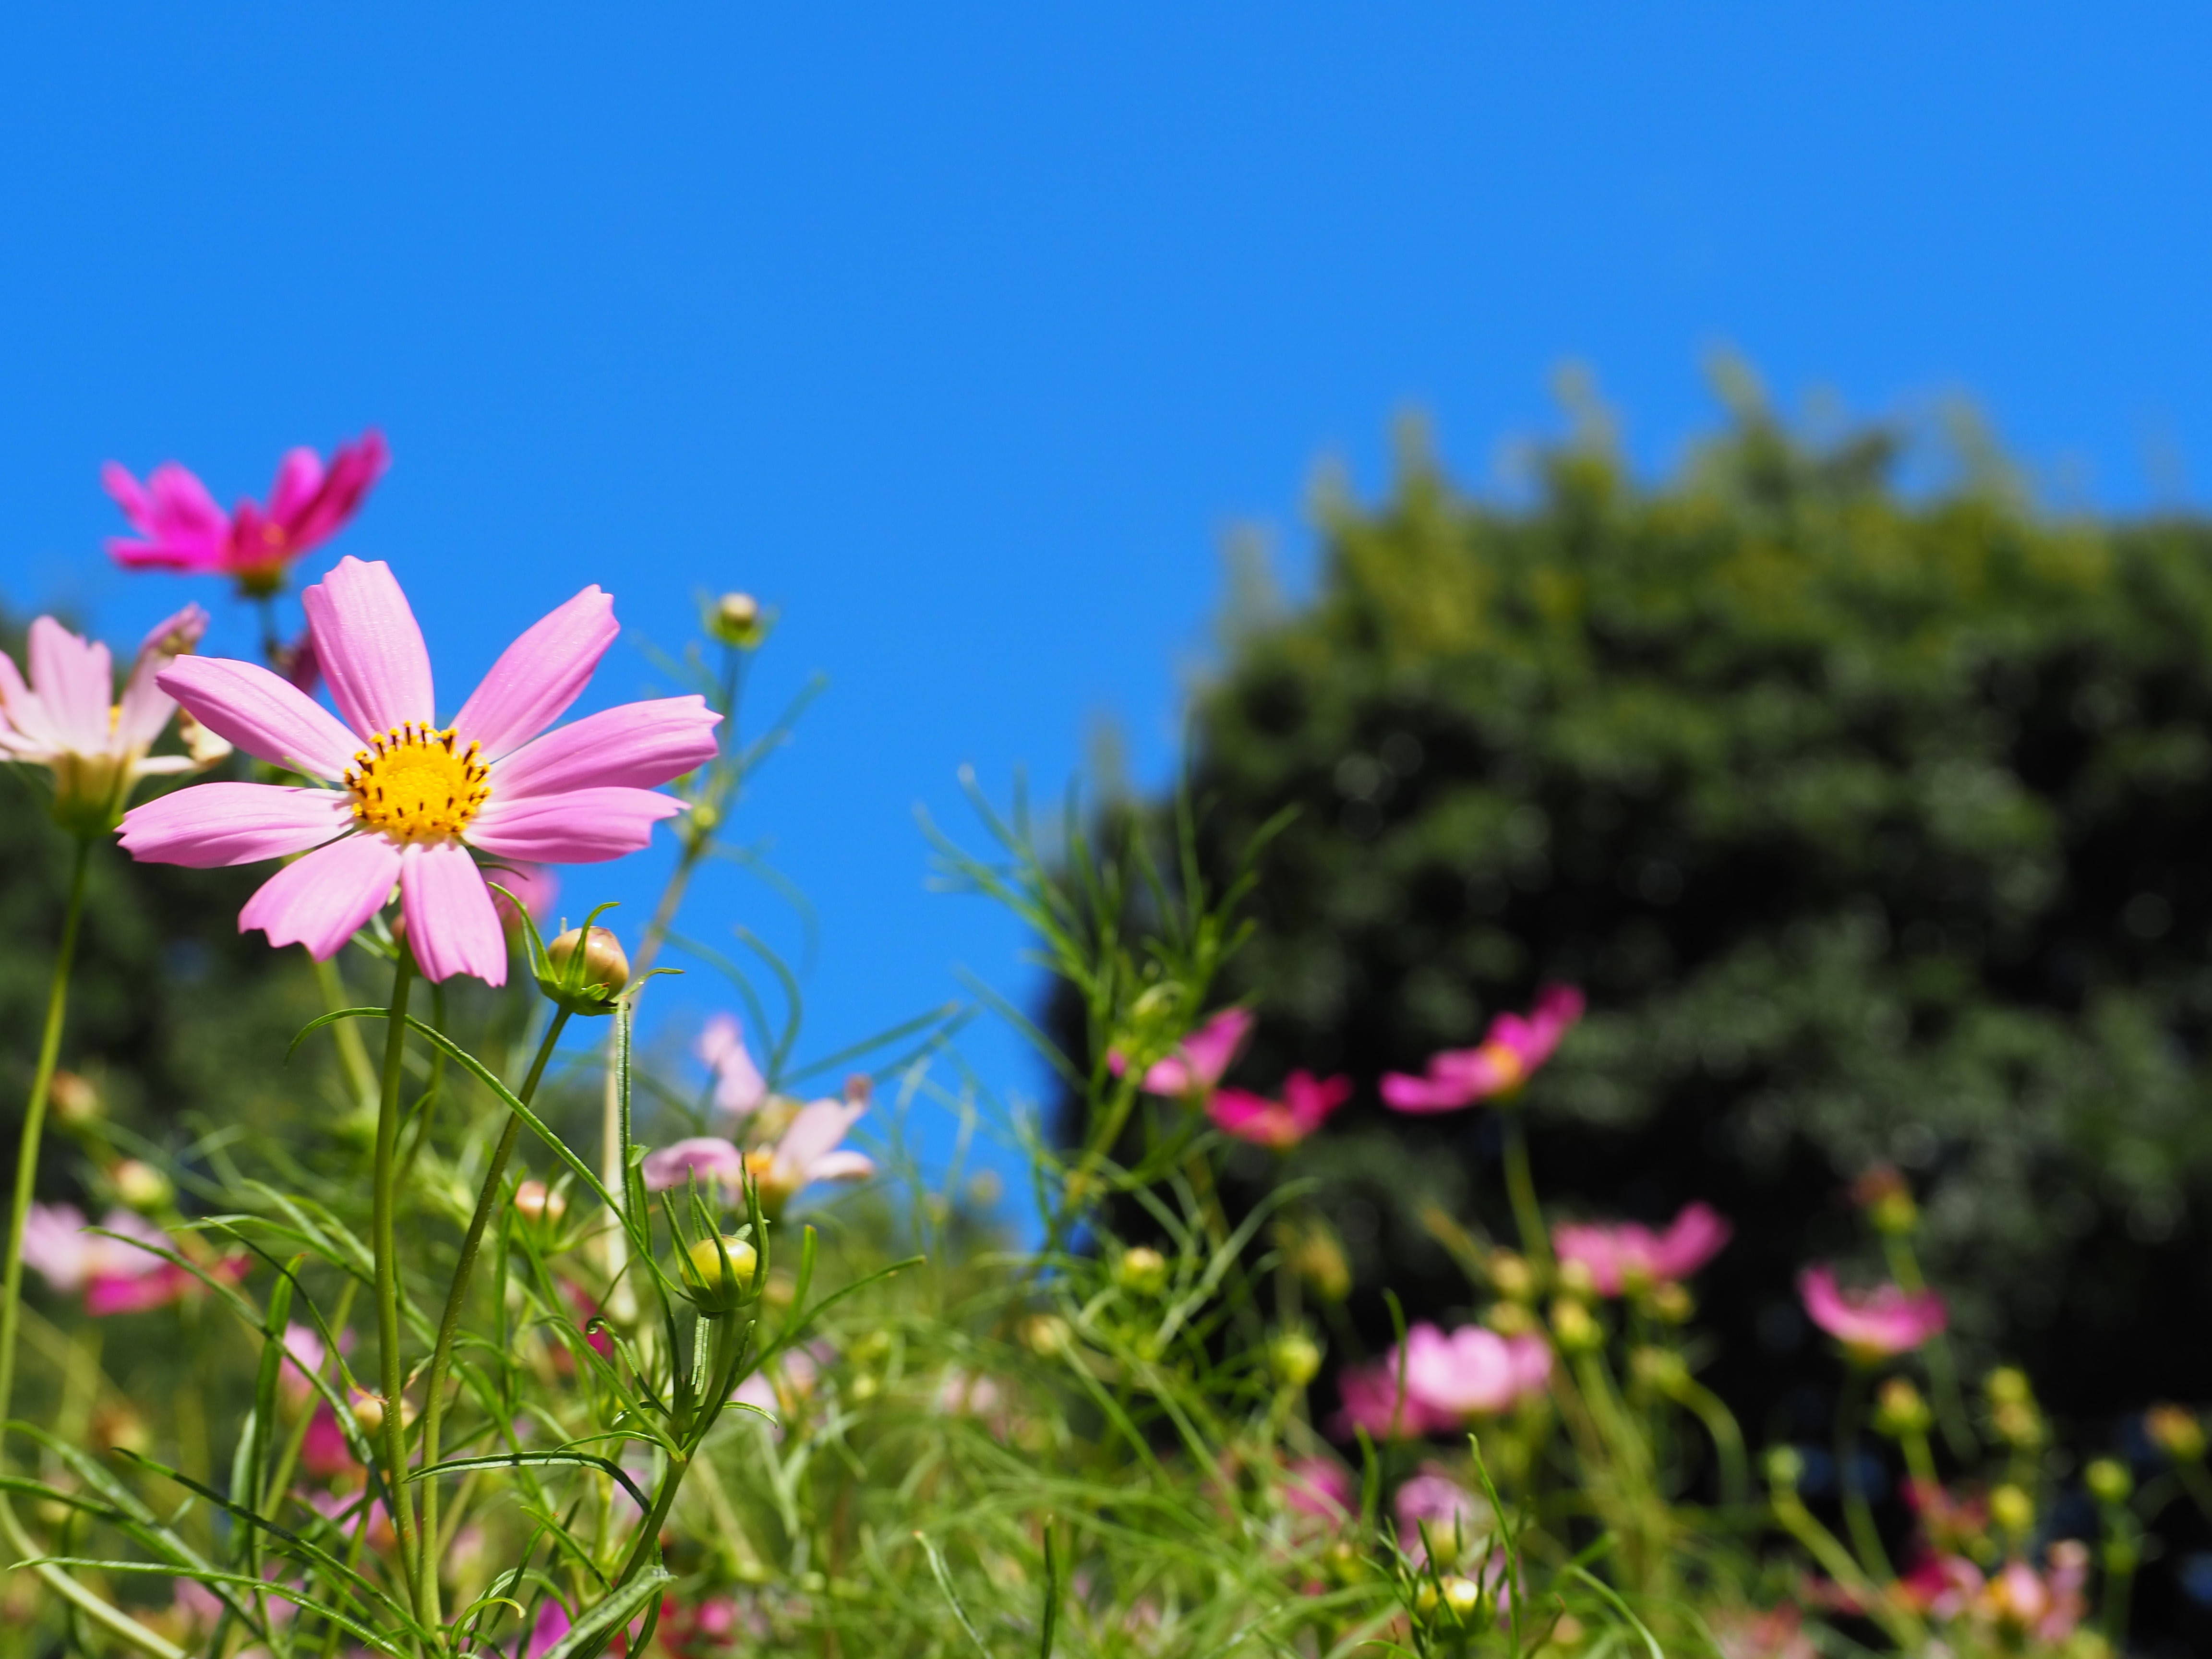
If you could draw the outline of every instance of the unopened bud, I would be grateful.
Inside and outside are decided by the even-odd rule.
[[[753,1285],[757,1267],[757,1255],[750,1243],[732,1236],[704,1238],[691,1246],[684,1259],[685,1285],[697,1305],[707,1313],[727,1313],[740,1305]]]
[[[1587,1264],[1579,1261],[1569,1261],[1560,1263],[1557,1274],[1557,1287],[1561,1295],[1586,1300],[1595,1293],[1595,1274]]]
[[[102,1452],[118,1450],[143,1455],[151,1449],[152,1437],[144,1419],[128,1404],[118,1402],[102,1405],[93,1413],[88,1427],[93,1448]]]
[[[1894,1439],[1924,1434],[1932,1423],[1932,1412],[1913,1382],[1901,1376],[1892,1376],[1882,1384],[1877,1400],[1874,1422],[1877,1431]]]
[[[2091,1462],[2085,1472],[2085,1482],[2091,1494],[2102,1504],[2114,1505],[2126,1502],[2132,1493],[2134,1484],[2131,1474],[2125,1465],[2115,1459],[2101,1458]]]
[[[1022,1343],[1037,1356],[1049,1358],[1066,1353],[1073,1346],[1073,1332],[1066,1321],[1057,1315],[1036,1314],[1022,1322],[1019,1333]]]
[[[756,649],[764,638],[766,628],[762,608],[755,596],[739,591],[724,593],[715,603],[708,620],[708,630],[721,642],[743,649]]]
[[[1766,1454],[1764,1463],[1766,1478],[1776,1487],[1794,1491],[1802,1479],[1804,1469],[1804,1458],[1795,1448],[1785,1445],[1772,1448]]]
[[[107,1172],[108,1182],[118,1202],[128,1208],[143,1213],[159,1210],[167,1205],[173,1195],[173,1185],[162,1171],[138,1159],[122,1159]]]
[[[1562,1298],[1553,1303],[1551,1313],[1552,1328],[1561,1351],[1572,1354],[1593,1351],[1603,1342],[1603,1331],[1586,1304],[1579,1301]]]
[[[102,1115],[102,1104],[96,1088],[82,1075],[67,1070],[55,1071],[50,1083],[49,1101],[56,1122],[67,1128],[77,1128],[98,1121]]]
[[[546,948],[550,971],[539,975],[539,987],[552,1001],[572,1013],[592,1016],[609,1014],[628,983],[630,965],[617,937],[608,928],[594,926],[588,929],[573,928],[559,935]]]
[[[1990,1492],[1989,1501],[1990,1518],[2001,1530],[2017,1536],[2026,1534],[2033,1525],[2034,1506],[2029,1494],[2019,1486],[2008,1483],[1997,1486]]]
[[[1276,1232],[1277,1240],[1284,1252],[1286,1263],[1304,1284],[1324,1302],[1340,1303],[1351,1293],[1352,1273],[1342,1247],[1326,1222],[1316,1217],[1302,1221],[1286,1221]]]
[[[513,1200],[515,1212],[526,1222],[532,1224],[557,1224],[565,1213],[566,1199],[564,1194],[550,1188],[544,1182],[532,1179],[518,1183]]]
[[[1524,1257],[1512,1252],[1499,1250],[1492,1253],[1485,1264],[1489,1279],[1498,1294],[1512,1301],[1525,1302],[1533,1299],[1535,1292],[1535,1277]]]
[[[1653,1346],[1644,1346],[1636,1350],[1631,1359],[1633,1374],[1641,1381],[1663,1393],[1672,1394],[1689,1381],[1689,1371],[1681,1356],[1673,1351]]]
[[[1501,1335],[1512,1336],[1526,1334],[1539,1328],[1540,1322],[1536,1311],[1524,1303],[1515,1301],[1500,1301],[1492,1304],[1482,1315],[1483,1322]]]
[[[2033,1401],[2032,1389],[2026,1374],[2016,1367],[2005,1366],[1992,1370],[1984,1379],[1984,1390],[1991,1405],[2000,1407],[2010,1404],[2027,1404]]]
[[[356,1389],[351,1391],[349,1403],[353,1415],[363,1435],[373,1437],[380,1431],[386,1417],[386,1403],[381,1396]]]
[[[1322,1350],[1310,1336],[1298,1330],[1279,1334],[1268,1348],[1269,1366],[1279,1383],[1291,1389],[1304,1388],[1317,1376],[1322,1360]]]
[[[1125,1251],[1115,1268],[1115,1280],[1121,1288],[1138,1296],[1157,1295],[1166,1285],[1170,1269],[1166,1258],[1157,1249],[1145,1246],[1135,1246]]]
[[[1851,1198],[1865,1211],[1873,1227],[1887,1237],[1902,1237],[1911,1233],[1917,1224],[1917,1212],[1909,1184],[1899,1171],[1889,1165],[1878,1165],[1862,1175],[1850,1188]]]
[[[2192,1413],[2177,1405],[2166,1404],[2154,1407],[2146,1413],[2145,1426],[2150,1438],[2176,1462],[2191,1462],[2203,1459],[2206,1451],[2206,1436],[2203,1425]]]
[[[1678,1325],[1686,1324],[1695,1313],[1695,1299],[1686,1286],[1676,1281],[1662,1281],[1653,1287],[1646,1300],[1646,1305],[1652,1315],[1665,1323]]]

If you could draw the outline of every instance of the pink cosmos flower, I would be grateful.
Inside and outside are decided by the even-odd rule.
[[[748,1052],[738,1021],[725,1012],[709,1018],[696,1042],[695,1052],[714,1075],[715,1106],[723,1112],[738,1117],[748,1116],[758,1109],[769,1096],[766,1083]]]
[[[734,1144],[718,1136],[691,1137],[647,1154],[640,1170],[647,1191],[665,1191],[684,1187],[695,1176],[702,1187],[719,1186],[733,1194],[739,1189],[746,1167],[745,1155]]]
[[[198,1277],[153,1251],[179,1252],[177,1243],[151,1222],[131,1211],[112,1209],[100,1225],[116,1238],[88,1231],[85,1216],[72,1205],[33,1204],[25,1219],[23,1260],[61,1293],[82,1292],[87,1314],[96,1316],[140,1312],[162,1307],[198,1292],[204,1287]],[[210,1268],[218,1278],[241,1279],[249,1264],[245,1257],[228,1257]]]
[[[334,450],[327,470],[312,448],[296,447],[283,457],[266,507],[245,498],[227,515],[193,473],[173,461],[156,467],[143,485],[121,465],[110,461],[103,471],[102,483],[144,539],[111,538],[110,556],[125,567],[232,575],[250,592],[274,592],[290,562],[328,540],[354,516],[367,493],[389,465],[388,449],[381,434],[372,428],[356,443]]]
[[[1314,1456],[1294,1461],[1285,1467],[1280,1489],[1285,1503],[1296,1514],[1338,1523],[1350,1518],[1358,1503],[1357,1484],[1352,1471],[1334,1456]]]
[[[1785,1604],[1759,1613],[1747,1610],[1715,1613],[1709,1620],[1722,1659],[1819,1659],[1819,1651],[1802,1629],[1802,1614],[1796,1607]]]
[[[1567,1224],[1554,1229],[1553,1244],[1561,1261],[1581,1262],[1589,1272],[1599,1294],[1615,1297],[1629,1288],[1680,1281],[1697,1271],[1724,1246],[1733,1232],[1729,1222],[1701,1201],[1685,1207],[1664,1231],[1658,1233],[1636,1224]]]
[[[107,647],[75,635],[50,616],[35,619],[27,632],[28,684],[10,657],[0,653],[0,758],[47,767],[54,775],[56,814],[72,827],[102,833],[113,823],[139,779],[201,769],[228,751],[226,743],[204,744],[190,754],[154,757],[148,755],[177,707],[156,681],[179,656],[194,651],[209,623],[206,611],[191,604],[156,625],[142,643],[118,702]]]
[[[518,931],[524,914],[539,925],[550,915],[559,890],[558,875],[543,865],[524,861],[511,861],[485,869],[486,879],[505,891],[493,893],[494,906],[504,927]],[[519,911],[514,901],[521,902]]]
[[[824,1099],[805,1105],[772,1148],[754,1152],[746,1157],[765,1210],[775,1215],[799,1191],[816,1182],[865,1180],[873,1176],[876,1166],[869,1157],[841,1143],[866,1109],[865,1101]]]
[[[295,1322],[287,1324],[282,1341],[285,1355],[280,1365],[277,1380],[280,1392],[296,1410],[317,1395],[311,1378],[321,1371],[327,1357],[326,1347],[319,1332],[310,1326]]]
[[[1431,1056],[1423,1077],[1393,1073],[1384,1077],[1379,1088],[1386,1105],[1402,1112],[1425,1114],[1455,1109],[1516,1091],[1553,1055],[1568,1030],[1581,1018],[1585,1005],[1583,992],[1571,986],[1550,986],[1540,990],[1528,1015],[1502,1014],[1493,1021],[1482,1042],[1474,1048],[1440,1052]]]
[[[1319,1080],[1303,1070],[1291,1073],[1285,1082],[1281,1103],[1241,1090],[1224,1089],[1215,1091],[1208,1103],[1207,1113],[1218,1127],[1238,1139],[1281,1150],[1296,1145],[1320,1128],[1326,1119],[1351,1097],[1352,1087],[1350,1079],[1340,1076]]]
[[[1494,1516],[1486,1502],[1434,1467],[1426,1467],[1401,1484],[1393,1500],[1401,1547],[1418,1563],[1425,1563],[1429,1554],[1423,1540],[1424,1533],[1441,1548],[1449,1548],[1456,1539],[1462,1547],[1470,1547],[1486,1538],[1494,1527]]]
[[[1405,1388],[1412,1398],[1455,1419],[1508,1410],[1522,1398],[1541,1391],[1550,1377],[1552,1351],[1543,1338],[1531,1334],[1506,1337],[1481,1326],[1464,1326],[1447,1335],[1433,1324],[1421,1323],[1408,1328],[1404,1346]]]
[[[204,868],[307,854],[271,876],[240,912],[240,930],[263,929],[272,945],[303,944],[318,960],[334,955],[398,887],[410,948],[427,979],[469,974],[496,987],[507,979],[507,945],[473,848],[495,860],[595,863],[642,848],[654,824],[684,807],[654,788],[713,758],[717,714],[697,696],[624,704],[548,732],[580,694],[617,631],[610,595],[591,586],[535,624],[507,649],[447,727],[436,726],[431,665],[413,614],[387,565],[348,558],[302,596],[319,659],[343,723],[270,671],[241,660],[181,658],[157,683],[210,729],[264,761],[340,785],[301,787],[228,781],[188,787],[136,809],[123,820],[122,843],[139,860]]]
[[[1867,1291],[1842,1291],[1831,1268],[1822,1266],[1807,1268],[1800,1276],[1799,1291],[1808,1314],[1820,1328],[1838,1340],[1854,1358],[1868,1363],[1916,1349],[1946,1328],[1948,1314],[1942,1298],[1931,1289],[1911,1293],[1891,1283]]]
[[[1181,1097],[1206,1093],[1217,1085],[1248,1039],[1253,1026],[1253,1016],[1246,1010],[1234,1007],[1214,1016],[1196,1031],[1188,1035],[1172,1054],[1154,1063],[1146,1072],[1141,1083],[1146,1091],[1156,1095]],[[1117,1077],[1125,1072],[1127,1062],[1117,1051],[1109,1054],[1109,1067]]]
[[[1356,1430],[1363,1430],[1377,1440],[1452,1431],[1460,1426],[1459,1418],[1401,1390],[1395,1350],[1389,1359],[1345,1368],[1337,1376],[1341,1405],[1329,1423],[1330,1431],[1341,1440],[1352,1438]]]
[[[519,1659],[542,1659],[572,1628],[570,1618],[561,1603],[549,1596],[543,1602],[526,1644],[520,1644]]]

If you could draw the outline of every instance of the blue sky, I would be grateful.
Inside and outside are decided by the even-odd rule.
[[[1325,458],[1374,490],[1398,412],[1424,410],[1462,478],[1494,481],[1512,441],[1559,428],[1550,377],[1568,360],[1593,368],[1643,467],[1662,468],[1715,416],[1699,364],[1719,347],[1742,352],[1792,408],[1824,387],[1858,412],[1918,414],[1969,392],[2057,500],[2126,508],[2201,499],[2212,445],[2205,76],[2212,26],[2185,7],[1165,6],[1109,7],[17,8],[0,62],[0,594],[14,608],[64,604],[121,640],[192,593],[217,611],[216,648],[251,653],[249,617],[205,586],[106,569],[99,463],[185,460],[225,499],[264,490],[280,451],[384,426],[396,465],[341,550],[390,559],[411,592],[453,705],[514,632],[589,581],[611,587],[634,637],[683,638],[696,590],[749,587],[785,613],[758,682],[769,701],[821,671],[832,685],[748,805],[745,823],[820,912],[809,1023],[816,1053],[957,994],[956,965],[1026,997],[1018,932],[975,902],[927,894],[916,805],[959,825],[958,766],[1002,798],[1016,766],[1058,789],[1102,716],[1121,725],[1140,781],[1170,775],[1183,690],[1209,660],[1226,529],[1265,526],[1295,591],[1311,564],[1301,500]],[[734,871],[706,882],[690,926],[709,938],[738,921],[793,938],[778,900]],[[636,920],[665,867],[665,852],[568,878],[568,901],[622,897]],[[982,1075],[1016,1092],[1042,1082],[1006,1035],[980,1031],[967,1047]],[[624,644],[600,672],[595,703],[648,689],[646,659]],[[720,999],[698,975],[660,997],[663,1018],[693,1019]]]

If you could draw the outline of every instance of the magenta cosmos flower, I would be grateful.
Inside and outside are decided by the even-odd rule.
[[[1543,1389],[1550,1378],[1552,1353],[1544,1339],[1533,1335],[1506,1337],[1480,1326],[1466,1326],[1449,1334],[1425,1322],[1408,1329],[1402,1351],[1395,1346],[1376,1363],[1346,1369],[1338,1378],[1343,1406],[1333,1425],[1341,1436],[1362,1427],[1377,1438],[1396,1434],[1419,1435],[1457,1430],[1468,1417],[1498,1413]]]
[[[181,1253],[178,1243],[153,1223],[129,1210],[113,1209],[101,1220],[102,1232],[90,1231],[83,1214],[70,1204],[33,1204],[25,1216],[23,1261],[41,1273],[57,1292],[82,1292],[86,1311],[95,1317],[146,1311],[196,1295],[203,1287],[198,1278],[155,1252]],[[241,1279],[250,1263],[241,1255],[219,1260],[210,1271],[217,1278]]]
[[[1212,1094],[1207,1113],[1218,1127],[1239,1139],[1281,1150],[1295,1146],[1320,1128],[1328,1117],[1350,1097],[1352,1087],[1350,1079],[1340,1076],[1320,1080],[1304,1071],[1296,1071],[1285,1079],[1281,1103],[1240,1090],[1223,1089]]]
[[[1509,1013],[1496,1018],[1480,1044],[1470,1049],[1445,1051],[1432,1055],[1422,1077],[1393,1073],[1383,1077],[1379,1089],[1387,1105],[1401,1112],[1427,1114],[1455,1109],[1516,1090],[1553,1055],[1567,1030],[1581,1018],[1585,1006],[1583,992],[1571,986],[1543,988],[1527,1017]]]
[[[398,890],[410,951],[428,979],[467,974],[502,985],[508,955],[497,911],[471,848],[495,860],[601,862],[644,848],[655,824],[684,807],[654,788],[713,758],[717,715],[697,696],[625,704],[548,732],[580,693],[617,630],[610,595],[591,586],[531,628],[507,650],[447,726],[437,724],[430,663],[413,615],[387,565],[348,558],[301,597],[340,721],[272,672],[246,661],[187,657],[160,676],[160,686],[209,729],[261,759],[337,786],[292,787],[227,781],[188,787],[133,810],[122,822],[122,843],[139,860],[205,868],[305,854],[267,880],[240,912],[240,930],[263,929],[272,945],[303,944],[318,960],[329,957]]]
[[[1702,1201],[1685,1207],[1664,1231],[1657,1232],[1637,1224],[1568,1224],[1554,1229],[1553,1245],[1561,1261],[1581,1262],[1589,1271],[1601,1295],[1617,1297],[1628,1289],[1680,1281],[1699,1269],[1726,1244],[1733,1231],[1729,1223]]]
[[[1807,1312],[1815,1324],[1838,1340],[1853,1358],[1865,1364],[1914,1350],[1947,1328],[1947,1310],[1933,1289],[1908,1292],[1893,1284],[1884,1284],[1867,1291],[1841,1291],[1832,1270],[1823,1266],[1807,1268],[1801,1275],[1798,1286]]]
[[[387,467],[390,455],[381,434],[372,428],[356,443],[337,447],[327,468],[312,448],[295,447],[282,459],[266,507],[247,498],[226,514],[195,475],[174,461],[158,465],[143,484],[118,463],[107,463],[102,483],[143,539],[111,538],[110,555],[125,567],[231,575],[249,592],[275,592],[292,562],[329,540],[356,514],[365,495]]]
[[[1251,1031],[1253,1018],[1248,1010],[1232,1008],[1216,1015],[1183,1040],[1171,1054],[1152,1064],[1143,1075],[1142,1085],[1149,1093],[1180,1097],[1205,1094],[1215,1086],[1241,1050]],[[1117,1077],[1125,1072],[1127,1062],[1117,1051],[1109,1054],[1109,1067]]]

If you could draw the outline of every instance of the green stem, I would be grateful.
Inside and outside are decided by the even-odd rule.
[[[377,1079],[361,1035],[353,1020],[339,1020],[332,1029],[341,1062],[358,1106],[366,1108],[376,1097]],[[319,990],[327,1011],[332,1012],[351,1006],[335,959],[318,961],[312,960]]]
[[[398,954],[389,1011],[374,1158],[373,1210],[373,1242],[383,1407],[381,1431],[386,1468],[403,1570],[416,1618],[426,1624],[422,1585],[423,1571],[415,1521],[413,1496],[406,1481],[407,1457],[395,1215],[395,1168],[408,1007],[414,969],[411,956],[403,945]]]
[[[1895,1576],[1883,1548],[1858,1474],[1857,1453],[1868,1377],[1866,1371],[1854,1366],[1839,1395],[1835,1443],[1838,1480],[1842,1505],[1853,1547],[1869,1572],[1887,1583]]]
[[[487,1227],[504,1194],[503,1177],[523,1125],[520,1117],[510,1112],[482,1182],[477,1205],[463,1241],[427,1372],[422,1458],[424,1468],[434,1468],[440,1457],[445,1403],[443,1387],[474,1269]],[[570,1014],[566,1008],[556,1010],[517,1097],[530,1104]],[[423,1481],[422,1534],[426,1559],[434,1563],[441,1556],[438,1481],[434,1478]],[[441,1617],[435,1572],[425,1572],[425,1598],[434,1623]]]
[[[92,842],[81,837],[76,843],[38,1058],[21,1134],[3,1271],[0,1271],[0,1472],[6,1468],[4,1428],[11,1419],[21,1309],[22,1247],[27,1217],[33,1198],[46,1115],[66,1014],[68,987],[81,928]],[[88,1618],[127,1644],[162,1659],[184,1659],[183,1652],[58,1568],[44,1565],[33,1570],[43,1583]],[[46,1553],[23,1527],[9,1496],[0,1492],[0,1532],[19,1556],[27,1559]]]
[[[1954,1455],[1965,1462],[1975,1458],[1979,1450],[1948,1334],[1939,1332],[1923,1346],[1923,1356],[1929,1372],[1938,1422],[1944,1439]],[[1893,1281],[1908,1294],[1917,1294],[1925,1288],[1925,1279],[1908,1237],[1893,1232],[1884,1236],[1884,1252]]]
[[[1724,1402],[1714,1393],[1694,1381],[1686,1378],[1675,1387],[1675,1397],[1700,1420],[1715,1446],[1721,1466],[1721,1487],[1724,1506],[1740,1514],[1748,1507],[1751,1495],[1747,1458],[1740,1427]]]
[[[1548,1269],[1553,1261],[1550,1243],[1534,1185],[1524,1128],[1517,1109],[1504,1108],[1504,1173],[1524,1255],[1540,1269]]]

